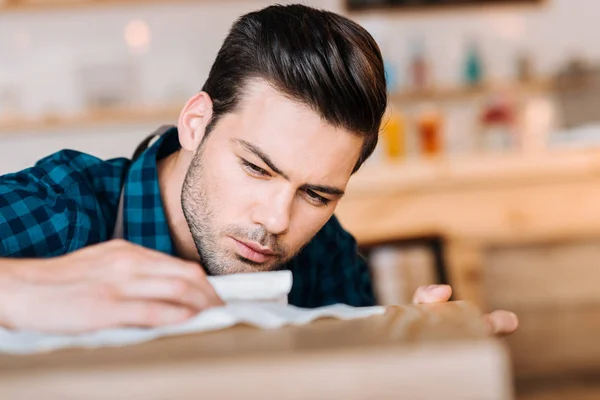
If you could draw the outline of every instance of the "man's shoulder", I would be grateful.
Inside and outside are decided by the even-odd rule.
[[[31,168],[21,172],[34,181],[38,175],[41,180],[40,185],[45,186],[52,192],[77,204],[81,217],[87,219],[92,218],[91,224],[97,223],[96,218],[112,220],[116,211],[122,187],[127,175],[131,161],[125,158],[102,159],[87,153],[68,149],[56,152],[40,160]]]
[[[52,182],[67,188],[71,183],[81,183],[82,180],[90,180],[90,181],[110,179],[122,179],[129,165],[130,160],[123,158],[117,158],[104,160],[90,154],[74,150],[66,149],[49,155],[41,159],[32,167],[20,172],[33,174],[44,173],[44,178]]]
[[[92,155],[75,150],[65,149],[51,154],[39,160],[31,167],[12,173],[0,176],[0,194],[3,190],[8,190],[16,181],[23,185],[29,185],[40,186],[59,194],[71,195],[83,192],[96,192],[104,194],[119,191],[131,161],[123,157],[104,160]]]
[[[52,256],[105,240],[109,235],[113,226],[122,184],[128,171],[129,159],[121,159],[103,160],[88,154],[72,150],[62,150],[42,158],[32,166],[20,171],[0,176],[0,256]]]
[[[107,183],[106,181],[122,180],[131,160],[124,158],[117,158],[104,160],[89,154],[74,150],[66,149],[51,154],[41,159],[31,166],[25,169],[0,176],[0,192],[8,187],[13,183],[42,185],[61,193],[85,183],[89,183],[90,185]]]

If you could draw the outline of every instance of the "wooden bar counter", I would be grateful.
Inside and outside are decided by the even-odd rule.
[[[274,330],[262,330],[247,326],[238,326],[220,331],[165,338],[134,346],[88,350],[72,349],[26,356],[0,355],[0,398],[5,399],[211,399],[399,399],[449,399],[506,400],[513,399],[509,360],[503,344],[497,339],[488,337],[476,308],[464,301],[443,304],[389,307],[384,315],[349,321],[322,319],[306,325],[286,327]]]

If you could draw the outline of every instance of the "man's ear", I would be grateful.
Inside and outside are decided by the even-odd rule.
[[[205,134],[206,128],[212,116],[212,101],[209,95],[205,92],[199,92],[187,102],[180,115],[178,122],[178,131],[180,144],[184,150],[195,152],[200,144]]]

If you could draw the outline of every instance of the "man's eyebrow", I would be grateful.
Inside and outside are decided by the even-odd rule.
[[[233,139],[231,140],[241,145],[247,150],[254,154],[262,160],[271,170],[277,174],[282,176],[286,179],[289,179],[287,175],[281,171],[267,155],[258,147],[244,140],[240,139]]]
[[[279,169],[267,155],[257,146],[244,140],[240,139],[232,139],[232,141],[238,143],[250,152],[254,154],[262,160],[272,171],[281,176],[289,180],[289,177]],[[302,190],[310,190],[316,192],[337,196],[342,196],[346,193],[341,189],[333,186],[321,185],[317,185],[307,184],[302,186]]]
[[[310,190],[316,192],[333,195],[336,196],[342,196],[346,193],[341,189],[336,187],[323,185],[315,185],[307,184],[302,186],[302,189],[306,190]]]

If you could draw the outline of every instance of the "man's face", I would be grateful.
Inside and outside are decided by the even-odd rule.
[[[182,207],[202,263],[209,273],[213,275],[274,270],[297,254],[330,218],[345,189],[361,150],[363,139],[348,132],[330,125],[309,108],[290,100],[262,82],[253,82],[248,87],[238,110],[221,118],[195,155],[187,174],[182,190]]]

